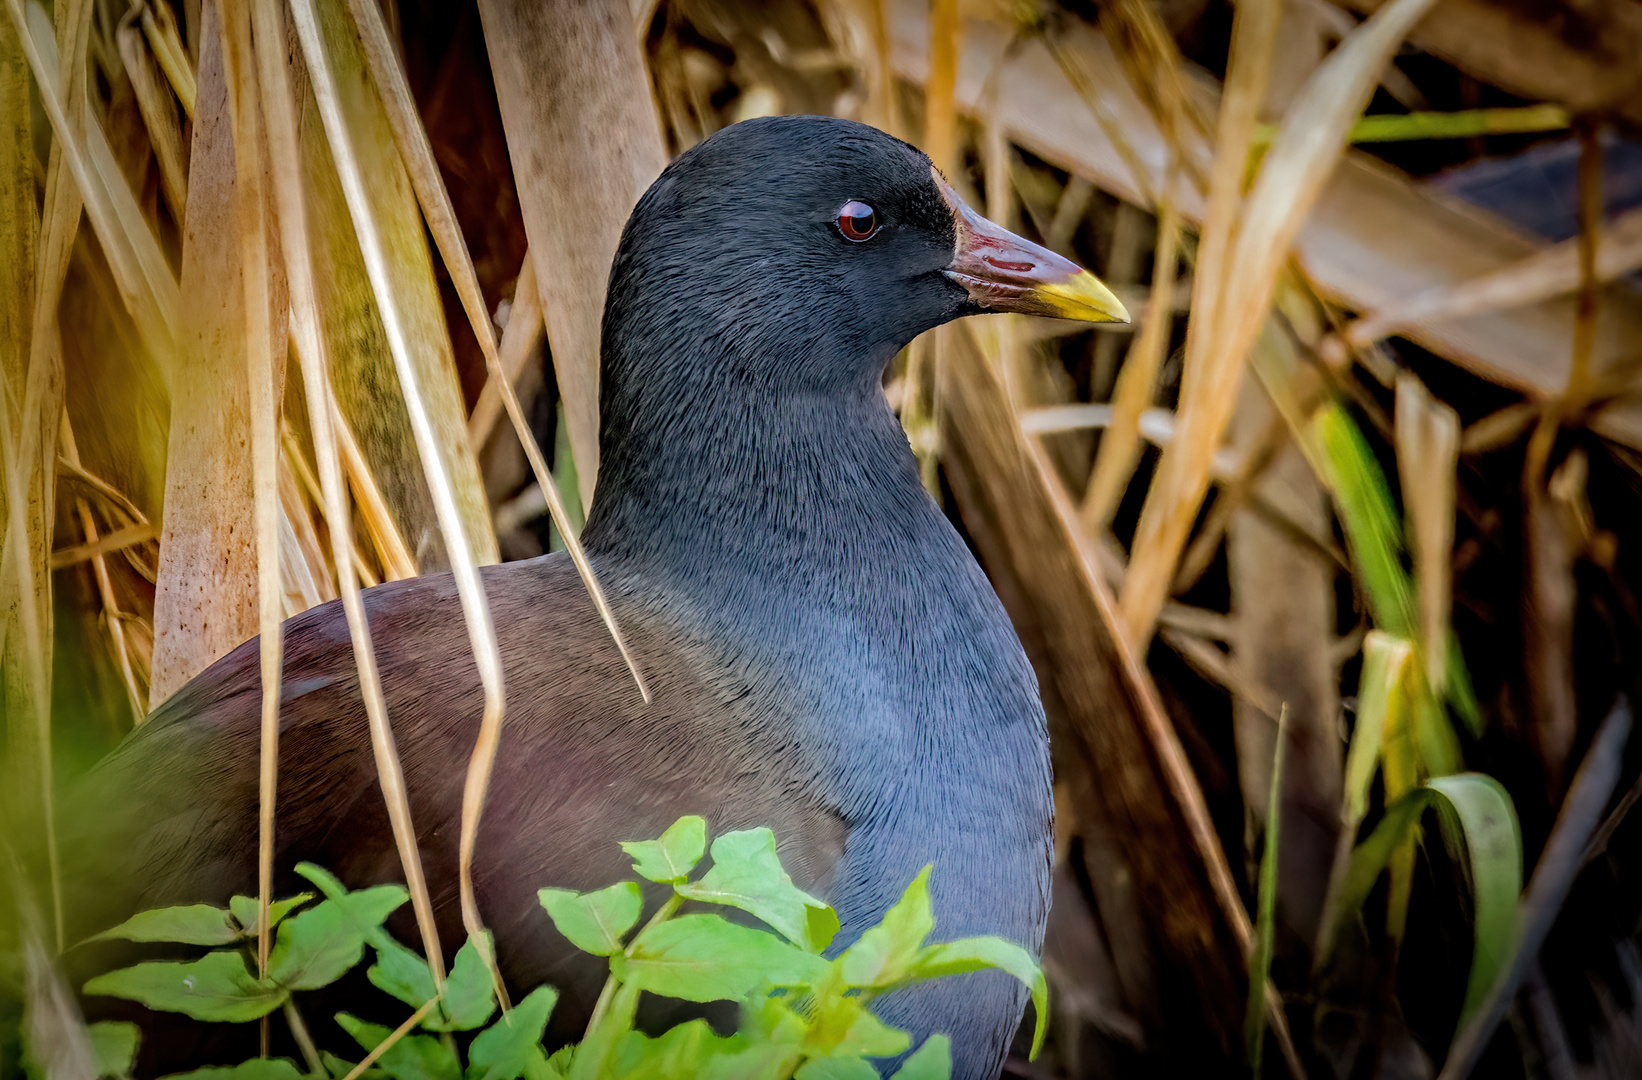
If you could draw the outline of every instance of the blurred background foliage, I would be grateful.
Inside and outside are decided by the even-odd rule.
[[[867,121],[920,145],[987,216],[1093,268],[1136,315],[1127,328],[990,316],[915,341],[885,378],[931,491],[976,550],[1034,659],[1051,719],[1058,796],[1054,905],[1044,957],[1053,1008],[1045,1056],[1010,1058],[1009,1076],[1140,1076],[1175,1070],[1322,1077],[1606,1077],[1642,1072],[1642,835],[1628,813],[1642,789],[1629,711],[1642,661],[1642,414],[1634,393],[1642,356],[1642,0],[477,0],[7,0],[0,24],[0,573],[5,975],[30,1002],[0,1033],[0,1072],[14,1070],[23,1029],[73,1077],[74,1005],[57,978],[52,793],[212,660],[280,618],[383,580],[540,554],[573,541],[597,480],[597,326],[608,262],[626,212],[667,159],[735,120],[776,113],[828,113]],[[485,597],[463,594],[484,670]]]

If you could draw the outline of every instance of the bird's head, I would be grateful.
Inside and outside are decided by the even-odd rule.
[[[1123,306],[1092,273],[984,219],[965,205],[921,151],[874,128],[835,118],[806,116],[753,119],[723,129],[676,159],[640,200],[624,231],[612,271],[603,327],[606,393],[614,382],[672,385],[683,352],[708,365],[714,384],[740,378],[777,391],[831,391],[875,382],[891,357],[921,332],[961,316],[991,312],[1017,312],[1095,322],[1128,320]]]

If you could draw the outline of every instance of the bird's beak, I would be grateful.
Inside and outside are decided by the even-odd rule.
[[[1004,229],[974,212],[937,173],[935,179],[953,213],[957,228],[956,256],[943,272],[968,292],[972,300],[987,311],[1010,312],[1091,322],[1129,322],[1129,316],[1123,304],[1098,278],[1069,260]]]

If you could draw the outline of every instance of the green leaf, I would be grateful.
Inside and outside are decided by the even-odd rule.
[[[93,936],[88,941],[122,939],[139,942],[169,942],[205,946],[215,946],[231,944],[243,937],[241,930],[231,921],[227,910],[209,905],[195,904],[140,912],[116,927]]]
[[[643,899],[639,884],[628,880],[590,893],[578,893],[571,890],[545,888],[538,891],[539,900],[561,934],[582,951],[595,955],[608,956],[623,950],[622,938],[636,923],[642,911]]]
[[[1431,803],[1435,793],[1425,787],[1412,791],[1388,806],[1384,816],[1367,838],[1353,849],[1342,881],[1333,921],[1320,929],[1316,963],[1319,967],[1328,960],[1338,939],[1339,931],[1346,921],[1357,916],[1378,878],[1384,871],[1392,855],[1418,825],[1421,814]]]
[[[132,1069],[140,1039],[140,1031],[134,1023],[118,1021],[103,1021],[89,1024],[87,1032],[96,1077],[125,1077]]]
[[[880,1080],[876,1069],[863,1058],[847,1055],[830,1055],[822,1058],[812,1058],[804,1062],[794,1073],[794,1080]]]
[[[764,994],[756,993],[743,1001],[740,1031],[758,1044],[799,1046],[808,1036],[810,1022],[792,1008],[786,995]]]
[[[800,1057],[799,1052],[788,1046],[755,1044],[737,1053],[709,1057],[698,1074],[701,1080],[784,1080],[790,1076]]]
[[[928,885],[932,867],[927,864],[907,887],[898,901],[888,909],[879,924],[869,929],[839,957],[838,961],[843,978],[851,987],[880,988],[897,984],[905,978],[924,941],[933,929],[934,921]]]
[[[255,897],[235,896],[230,899],[229,909],[235,920],[245,931],[244,937],[256,934],[259,902]],[[304,892],[293,897],[270,901],[270,926],[275,927],[297,908],[314,899],[314,893]]]
[[[361,960],[366,936],[381,927],[382,922],[408,899],[404,889],[396,885],[381,885],[328,900],[281,923],[269,960],[268,976],[277,983],[294,990],[315,989],[335,981]]]
[[[453,1052],[438,1038],[428,1035],[407,1034],[395,1042],[378,1058],[375,1064],[395,1080],[461,1080],[461,1068]],[[361,1020],[344,1012],[335,1015],[336,1022],[367,1051],[372,1051],[392,1033],[390,1028]]]
[[[1266,1023],[1265,1009],[1274,943],[1278,863],[1282,804],[1281,795],[1287,733],[1287,706],[1280,713],[1276,735],[1267,806],[1265,846],[1260,865],[1255,942],[1248,964],[1249,983],[1245,1017],[1245,1046],[1252,1076],[1262,1076],[1261,1063]]]
[[[871,1012],[860,997],[839,995],[818,1003],[815,1010],[815,1016],[804,1042],[806,1047],[825,1054],[867,1057],[892,1057],[906,1051],[911,1045],[910,1034],[883,1023]]]
[[[147,962],[101,975],[86,983],[84,993],[128,998],[156,1010],[184,1013],[200,1020],[215,1022],[241,1022],[256,1019],[281,1006],[289,995],[285,988],[254,978],[238,951],[220,951],[190,962]]]
[[[203,1068],[183,1073],[169,1075],[162,1080],[301,1080],[304,1074],[290,1060],[283,1058],[268,1059],[252,1059],[235,1066]]]
[[[742,998],[762,983],[787,987],[808,985],[826,974],[828,963],[787,943],[767,932],[733,924],[714,914],[688,914],[648,927],[634,942],[625,955],[619,953],[611,957],[611,973],[622,982],[653,993],[696,1002]]]
[[[323,1067],[332,1080],[344,1080],[352,1071],[356,1065],[322,1049],[320,1054]],[[387,1073],[373,1065],[362,1073],[360,1080],[390,1080]]]
[[[480,1027],[488,1021],[496,1008],[491,973],[485,964],[476,942],[471,937],[457,953],[446,983],[440,1006],[423,1021],[423,1027],[435,1031],[463,1031]],[[425,963],[421,970],[427,974]]]
[[[712,843],[713,866],[696,882],[676,885],[677,894],[693,900],[736,907],[762,920],[795,944],[815,954],[823,951],[840,928],[837,914],[822,901],[798,889],[781,866],[773,833],[766,828],[725,833]]]
[[[1383,740],[1391,710],[1404,707],[1403,684],[1414,649],[1411,643],[1375,629],[1366,635],[1363,648],[1363,666],[1359,684],[1356,720],[1345,764],[1344,805],[1347,824],[1352,830],[1360,823],[1368,810],[1373,778],[1378,768]]]
[[[1476,772],[1429,779],[1426,786],[1441,796],[1437,803],[1447,845],[1457,854],[1463,852],[1473,899],[1474,953],[1460,1025],[1485,999],[1499,971],[1509,964],[1517,946],[1518,914],[1522,874],[1522,849],[1520,829],[1511,798],[1497,780]]]
[[[672,1027],[658,1038],[651,1038],[640,1032],[627,1032],[618,1046],[609,1064],[610,1074],[617,1080],[696,1080],[702,1067],[710,1058],[728,1056],[744,1050],[749,1043],[743,1035],[720,1036],[701,1018]]]
[[[539,1061],[541,1067],[546,1067],[547,1059],[540,1043],[549,1016],[559,996],[554,988],[543,985],[537,988],[475,1038],[469,1049],[468,1080],[514,1080]]]
[[[941,1034],[930,1035],[917,1051],[907,1058],[890,1080],[950,1080],[951,1070],[951,1047],[949,1035]]]
[[[648,880],[666,883],[683,882],[702,857],[706,847],[706,823],[703,817],[691,815],[679,819],[655,841],[621,841],[621,847],[633,860],[635,872]]]
[[[909,973],[912,979],[926,979],[987,969],[998,969],[1008,973],[1030,988],[1036,1017],[1031,1056],[1035,1057],[1044,1040],[1048,1019],[1048,999],[1046,979],[1034,958],[1023,947],[994,936],[980,936],[924,947],[916,956]]]
[[[367,976],[374,985],[406,1004],[419,1008],[438,993],[425,958],[383,933],[370,942],[376,952],[376,961],[367,971]]]
[[[1412,585],[1403,564],[1403,532],[1384,474],[1369,445],[1350,416],[1336,404],[1319,409],[1313,421],[1313,434],[1322,453],[1325,477],[1336,502],[1349,553],[1376,625],[1397,637],[1413,640],[1418,636]]]

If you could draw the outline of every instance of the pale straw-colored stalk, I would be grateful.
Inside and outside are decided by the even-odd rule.
[[[253,0],[253,30],[259,79],[263,87],[276,208],[291,297],[291,329],[303,376],[316,459],[339,588],[359,674],[360,691],[367,714],[378,775],[428,963],[437,983],[444,982],[445,965],[403,776],[387,714],[369,628],[353,564],[352,529],[334,427],[336,411],[320,326],[308,239],[296,116],[283,44],[285,39],[280,0]]]

